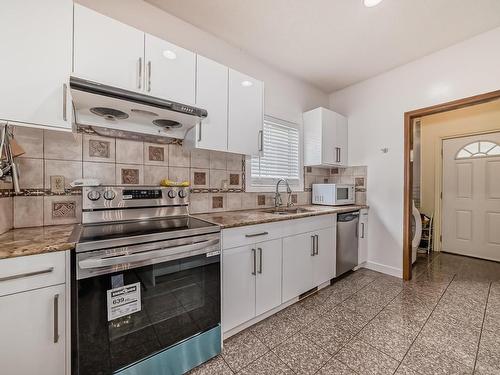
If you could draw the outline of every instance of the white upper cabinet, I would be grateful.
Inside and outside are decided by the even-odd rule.
[[[144,32],[138,30],[80,5],[75,4],[74,9],[74,63],[73,67],[74,75],[86,79],[129,90],[140,91],[144,86]]]
[[[264,87],[263,82],[229,68],[229,101],[228,124],[228,152],[259,156],[262,152],[263,122],[263,117]]]
[[[202,56],[198,55],[196,64],[197,72],[196,78],[197,82],[196,87],[196,105],[207,110],[209,114],[195,130],[194,128],[195,136],[196,148],[200,148],[221,151],[227,151],[228,112],[228,75],[229,69],[225,66]]]
[[[145,34],[145,90],[150,95],[186,104],[195,105],[195,85],[196,63],[196,55],[192,52],[149,34]]]
[[[73,2],[69,0],[26,0],[22,1],[0,1],[0,8],[2,31],[0,35],[0,43],[2,54],[0,61],[1,80],[0,89],[0,120],[23,123],[55,128],[71,128],[71,104],[67,89],[68,79],[71,71],[72,31],[72,22]]]
[[[347,160],[348,150],[347,146],[348,142],[347,118],[330,110],[320,107],[303,114],[304,126],[304,166],[336,166],[345,167],[349,165]]]

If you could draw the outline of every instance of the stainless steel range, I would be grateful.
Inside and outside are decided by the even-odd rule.
[[[77,375],[115,374],[126,375],[173,375],[182,374],[221,352],[220,303],[220,228],[216,225],[188,216],[188,191],[180,188],[99,186],[83,188],[82,223],[75,231],[78,241],[72,259],[72,374]]]

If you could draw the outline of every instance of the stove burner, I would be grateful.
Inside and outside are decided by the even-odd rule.
[[[94,114],[104,118],[108,120],[121,120],[126,119],[130,116],[128,114],[122,111],[110,108],[104,107],[94,107],[90,109],[90,112]]]
[[[182,126],[182,124],[176,121],[165,119],[156,119],[158,120],[153,120],[153,124],[154,124],[160,127],[168,129],[174,128],[178,128]]]

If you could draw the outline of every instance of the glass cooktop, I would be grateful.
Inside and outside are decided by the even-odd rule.
[[[137,243],[142,242],[147,242],[172,238],[177,238],[216,232],[221,231],[217,225],[198,219],[187,216],[185,217],[163,218],[111,223],[86,224],[81,226],[77,247],[91,243],[98,243],[103,241],[110,242],[124,240],[128,242],[137,238]],[[117,247],[122,244],[116,244]]]

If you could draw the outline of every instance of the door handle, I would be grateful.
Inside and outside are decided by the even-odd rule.
[[[57,343],[59,339],[59,314],[58,310],[59,300],[59,294],[54,294],[53,305],[54,313],[53,318],[54,320],[53,323],[54,330],[53,335],[53,343]]]
[[[148,86],[147,91],[150,92],[151,92],[151,75],[152,65],[151,61],[148,61],[147,68],[148,66]]]
[[[67,121],[67,85],[65,82],[63,85],[63,106],[62,104],[63,110],[63,121]]]
[[[137,79],[137,88],[140,89],[142,88],[142,57],[139,57],[137,65],[138,66]]]
[[[253,247],[251,250],[252,251],[253,263],[252,275],[256,275],[256,251]]]
[[[263,256],[262,248],[258,248],[259,254],[259,271],[258,271],[261,275],[262,273]]]

